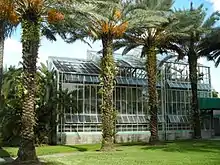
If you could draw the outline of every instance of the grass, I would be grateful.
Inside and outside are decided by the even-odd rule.
[[[66,155],[51,157],[44,157],[43,159],[48,162],[48,165],[111,165],[149,165],[211,165],[220,165],[220,141],[209,141],[199,140],[197,141],[184,141],[168,142],[163,145],[152,146],[140,144],[125,144],[117,145],[118,151],[113,152],[109,153],[95,152],[85,152],[88,151],[94,151],[100,147],[99,145],[90,145],[68,146],[61,146],[41,147],[37,148],[38,154],[57,153],[57,152],[61,153],[62,151],[67,152],[71,151],[77,152],[73,155]],[[55,151],[48,151],[54,149]]]
[[[220,141],[179,141],[177,142],[169,142],[164,145],[153,146],[139,145],[122,145],[118,146],[119,151],[108,153],[103,153],[99,152],[93,153],[88,152],[70,156],[66,156],[54,158],[45,158],[46,161],[55,161],[57,162],[52,164],[56,165],[60,164],[67,165],[126,165],[171,165],[220,165]]]
[[[93,144],[91,145],[78,145],[70,146],[66,145],[48,146],[44,146],[36,147],[36,151],[38,156],[54,154],[63,153],[77,152],[77,151],[81,152],[90,151],[94,151],[100,148],[100,145],[98,144]],[[18,148],[14,147],[2,147],[4,148],[0,149],[0,157],[6,157],[10,156],[12,157],[16,157],[17,155]]]

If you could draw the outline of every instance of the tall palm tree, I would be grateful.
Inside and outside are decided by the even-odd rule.
[[[89,43],[84,39],[88,37],[94,40],[101,40],[103,45],[100,68],[101,67],[100,79],[102,87],[100,91],[102,98],[101,110],[102,122],[102,142],[101,151],[108,151],[113,149],[115,129],[116,112],[114,108],[112,99],[113,95],[114,84],[116,73],[116,66],[114,61],[113,52],[113,40],[120,37],[126,30],[128,25],[127,21],[123,20],[123,14],[122,7],[119,0],[110,1],[104,1],[100,0],[95,3],[93,12],[86,15],[80,17],[77,15],[71,15],[68,20],[65,24],[65,29],[59,32],[61,36],[66,42],[71,43],[75,41],[76,39],[80,39],[85,42]]]
[[[125,47],[124,48],[122,55],[127,53],[131,50],[138,47],[142,47],[141,57],[144,57],[146,61],[146,66],[148,90],[149,101],[150,119],[150,125],[151,137],[150,139],[151,143],[158,141],[157,114],[157,91],[156,87],[157,77],[157,52],[163,52],[168,50],[175,51],[181,54],[182,53],[178,47],[175,43],[179,38],[185,35],[184,31],[188,30],[186,27],[182,28],[179,27],[179,21],[171,10],[173,2],[172,0],[137,0],[135,5],[142,7],[133,11],[129,14],[131,26],[124,35],[123,39],[119,40],[114,43],[115,50]]]
[[[15,160],[18,162],[35,161],[33,162],[38,161],[36,154],[34,142],[35,109],[35,94],[36,86],[35,82],[36,72],[36,66],[40,41],[40,34],[41,24],[44,20],[47,23],[53,23],[64,19],[63,15],[52,8],[57,1],[43,0],[36,1],[30,0],[21,0],[17,1],[13,1],[13,6],[16,12],[15,16],[21,23],[22,31],[22,35],[21,39],[22,45],[23,72],[22,76],[24,93],[23,94],[22,114],[21,119],[21,141],[18,153],[18,158]]]
[[[190,9],[186,10],[178,11],[182,14],[181,21],[183,24],[191,26],[190,30],[188,32],[189,36],[182,38],[178,44],[178,46],[183,56],[179,56],[179,60],[186,56],[188,57],[189,69],[189,75],[191,84],[192,100],[192,124],[194,132],[194,138],[196,139],[201,138],[201,128],[200,113],[198,103],[198,91],[197,93],[198,73],[197,69],[198,63],[198,59],[202,57],[206,57],[210,60],[217,59],[220,54],[220,50],[219,46],[220,42],[220,34],[219,36],[220,29],[216,25],[220,18],[220,12],[215,12],[208,16],[203,8],[203,5],[201,5],[197,8],[193,8],[193,3],[191,3]],[[218,59],[216,63],[218,66]],[[166,58],[169,59],[169,56]]]

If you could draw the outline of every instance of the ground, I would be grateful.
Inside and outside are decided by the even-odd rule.
[[[51,163],[47,165],[148,165],[146,164],[155,165],[220,165],[220,141],[199,141],[187,141],[169,142],[163,145],[153,146],[145,145],[141,144],[131,145],[118,145],[117,151],[109,153],[104,153],[96,151],[99,147],[98,145],[91,146],[77,146],[77,152],[68,153],[64,154],[59,154],[53,155],[41,156],[40,159]],[[76,151],[76,146],[67,146],[75,151]]]

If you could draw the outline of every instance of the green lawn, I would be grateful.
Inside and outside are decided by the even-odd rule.
[[[82,151],[80,152],[75,152],[75,154],[66,156],[46,157],[42,159],[52,163],[48,163],[48,165],[149,165],[211,165],[220,165],[220,141],[180,141],[176,142],[168,142],[167,144],[158,146],[141,145],[118,145],[117,148],[118,151],[107,153],[96,152],[95,150],[99,148],[99,145],[90,145],[74,146],[70,146],[62,147],[64,146],[48,147],[38,147],[38,154],[51,153],[55,153],[55,151],[46,152],[51,149],[58,150],[62,148],[62,151]],[[95,151],[93,152],[85,152],[87,151]]]
[[[186,142],[181,141],[183,142],[168,143],[162,146],[145,146],[141,145],[129,146],[122,146],[118,147],[118,151],[110,153],[98,153],[100,152],[92,153],[83,153],[70,156],[65,156],[57,158],[46,158],[45,160],[50,162],[55,161],[53,164],[56,165],[149,165],[208,165],[220,165],[220,141],[212,141]]]
[[[57,145],[59,146],[46,146],[36,147],[37,155],[39,156],[43,155],[47,155],[59,153],[67,153],[79,151],[81,152],[88,151],[94,151],[100,148],[100,145],[98,144],[94,144],[96,145],[81,145],[69,146],[67,145],[63,146]],[[0,157],[8,157],[10,155],[12,157],[16,157],[18,149],[19,148],[13,147],[3,147],[3,149],[0,149]]]

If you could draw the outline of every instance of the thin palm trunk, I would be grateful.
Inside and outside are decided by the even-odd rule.
[[[2,91],[1,93],[2,89],[3,74],[3,63],[4,49],[4,27],[3,22],[0,21],[0,100],[1,102]]]
[[[192,122],[194,133],[194,138],[198,139],[201,138],[201,129],[200,118],[200,114],[198,104],[197,84],[198,83],[197,70],[197,55],[195,51],[194,52],[194,48],[193,33],[191,36],[191,42],[188,58],[189,68],[190,80],[191,84],[192,100],[192,116],[193,114]]]
[[[103,55],[101,61],[101,77],[102,93],[101,91],[102,97],[102,103],[101,107],[102,119],[102,143],[101,150],[106,151],[112,150],[113,148],[114,142],[115,124],[116,116],[115,111],[113,105],[113,99],[112,101],[113,96],[114,82],[116,72],[116,68],[113,56],[113,38],[109,37],[104,37],[102,38],[103,48]]]
[[[154,45],[147,50],[147,57],[146,66],[147,74],[148,80],[147,78],[148,88],[149,103],[150,115],[150,129],[151,135],[150,142],[153,143],[154,143],[158,141],[158,137],[157,114],[157,91],[156,87],[157,71],[157,64],[156,55],[156,51]]]
[[[17,161],[38,161],[36,154],[35,145],[35,140],[34,142],[35,137],[34,133],[35,117],[35,90],[36,84],[35,86],[36,66],[37,58],[40,39],[40,28],[39,21],[27,20],[23,20],[22,23],[22,51],[23,57],[22,55],[23,61],[23,84],[24,92],[22,110],[22,114],[21,121],[22,125],[21,130],[21,143],[19,148]]]

